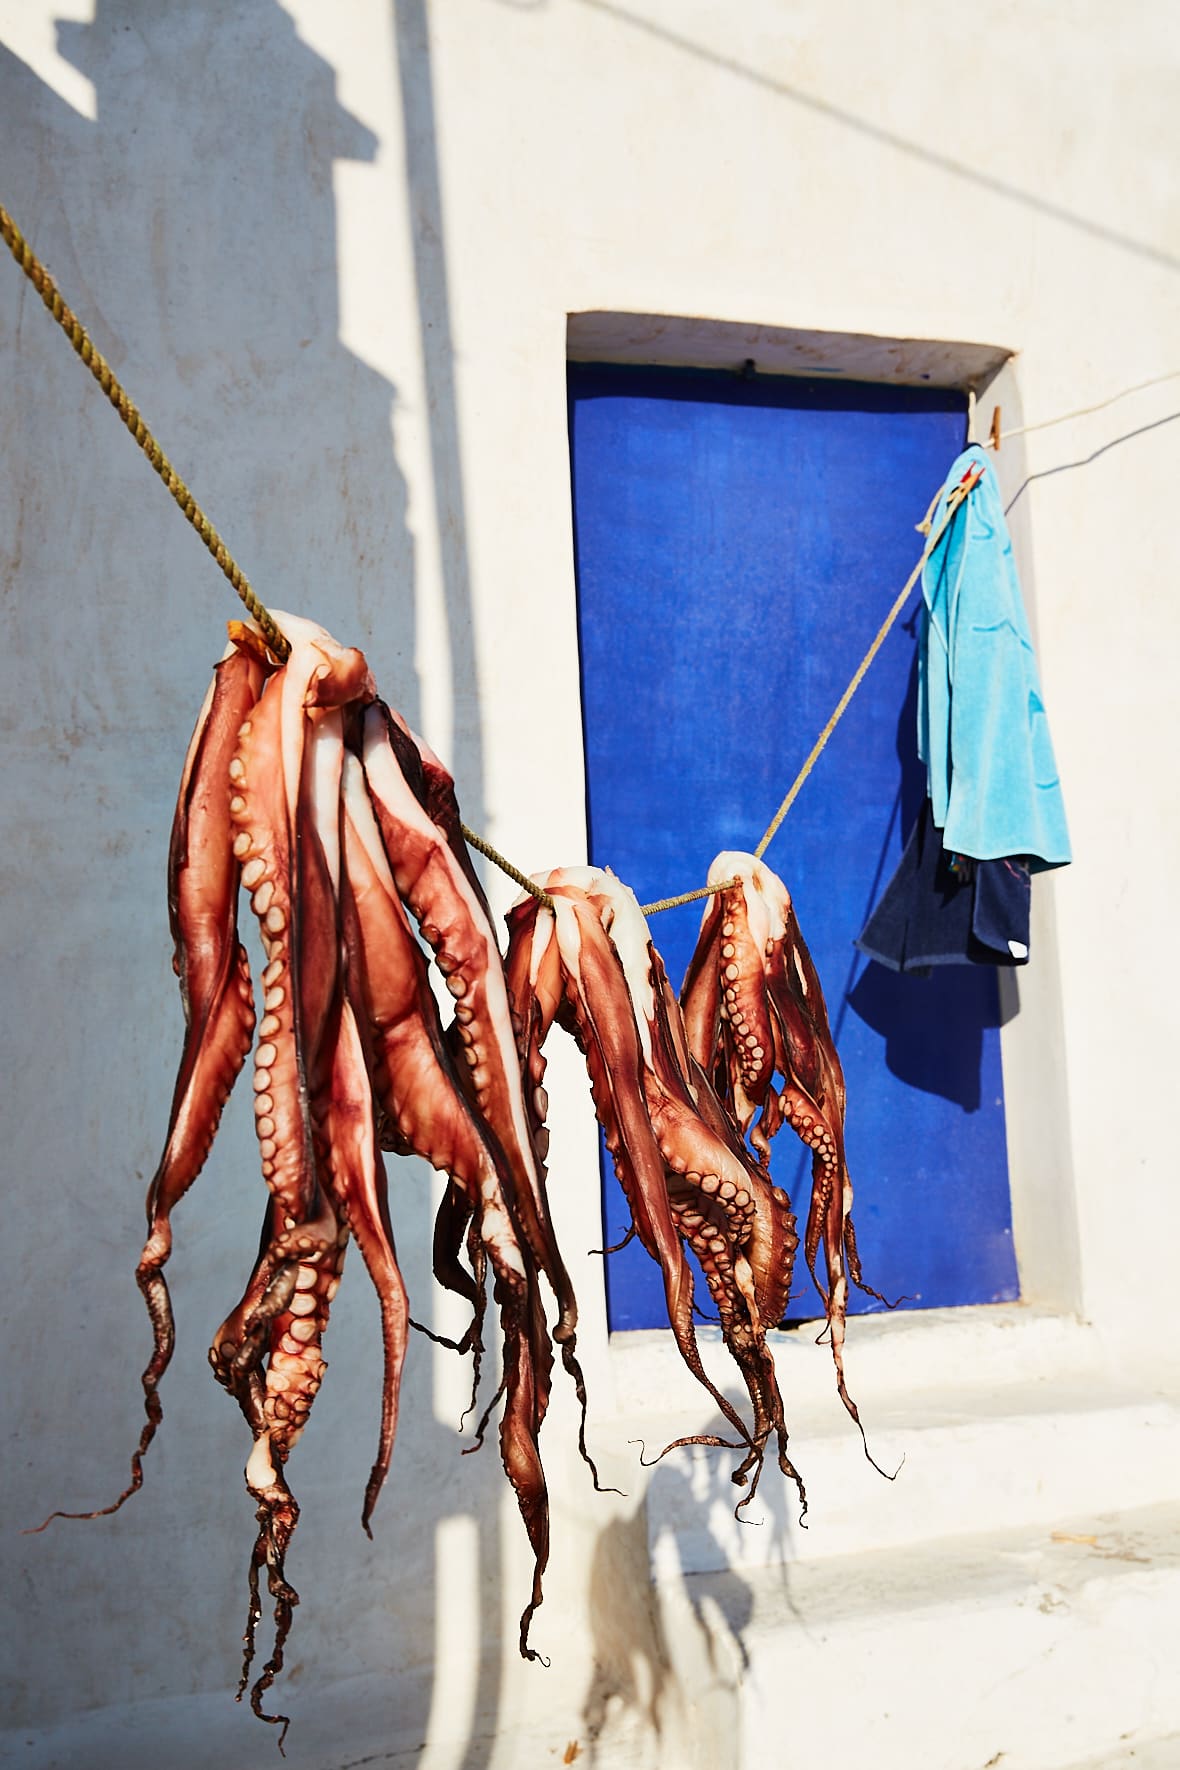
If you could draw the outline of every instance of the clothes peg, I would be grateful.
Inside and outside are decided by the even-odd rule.
[[[1002,442],[1001,415],[1001,407],[997,404],[993,409],[989,440],[989,445],[993,450],[997,451],[1001,448]]]

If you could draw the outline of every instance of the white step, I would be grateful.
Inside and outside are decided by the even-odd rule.
[[[823,1415],[796,1412],[789,1449],[807,1485],[810,1509],[802,1529],[796,1490],[768,1457],[757,1495],[740,1522],[735,1516],[734,1453],[700,1449],[673,1452],[653,1470],[648,1493],[648,1524],[653,1574],[756,1568],[825,1559],[1025,1524],[1051,1528],[1064,1516],[1154,1505],[1177,1494],[1176,1471],[1180,1466],[1180,1407],[1157,1396],[1130,1392],[1093,1376],[1008,1385],[1003,1391],[951,1390],[918,1393],[906,1399],[904,1425],[888,1407],[862,1405],[873,1456],[895,1479],[887,1480],[867,1461],[856,1427],[834,1400]],[[661,1421],[655,1421],[645,1442],[659,1448]]]
[[[813,1331],[771,1336],[790,1434],[790,1452],[809,1492],[807,1528],[800,1528],[798,1495],[769,1457],[758,1494],[740,1522],[734,1518],[733,1452],[706,1448],[673,1452],[652,1471],[646,1499],[653,1574],[752,1568],[819,1559],[1030,1524],[1054,1525],[1064,1515],[1142,1508],[1175,1497],[1180,1454],[1180,1407],[1176,1399],[1132,1384],[1083,1326],[1015,1307],[850,1321],[845,1365],[874,1460],[897,1479],[885,1480],[866,1458],[859,1434],[837,1397],[830,1353],[813,1343]],[[613,1432],[596,1431],[595,1439],[620,1487],[634,1490],[634,1439],[641,1435],[649,1458],[685,1432],[715,1431],[724,1424],[703,1389],[670,1362],[666,1336],[635,1334],[613,1340],[620,1419]],[[700,1331],[701,1348],[709,1373],[737,1399],[729,1362],[714,1330]]]
[[[1138,1743],[1127,1740],[1117,1749],[1069,1766],[1067,1770],[1177,1770],[1180,1765],[1180,1734],[1172,1733],[1167,1738],[1143,1739]]]
[[[662,1576],[658,1591],[660,1623],[677,1680],[696,1693],[696,1761],[712,1770],[764,1770],[768,1763],[864,1762],[880,1770],[1088,1770],[1177,1770],[1180,1729],[1180,1505],[1172,1503],[1129,1512],[1073,1517],[1045,1525],[753,1570]]]

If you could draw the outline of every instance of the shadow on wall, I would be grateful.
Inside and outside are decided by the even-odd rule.
[[[335,70],[303,40],[278,0],[213,0],[202,6],[97,0],[93,23],[60,22],[58,52],[94,85],[95,119],[80,115],[22,61],[0,45],[5,151],[1,194],[267,604],[304,611],[366,648],[385,692],[419,726],[413,546],[391,428],[398,390],[341,343],[334,162],[377,160],[379,139],[338,101]],[[0,313],[16,315],[16,374],[5,401],[22,462],[12,518],[0,522],[1,633],[22,692],[7,698],[18,751],[31,756],[50,737],[45,800],[76,750],[115,773],[143,768],[143,798],[130,809],[131,837],[165,829],[185,741],[235,599],[13,266]],[[76,1237],[102,1218],[110,1236],[59,1248],[65,1267],[87,1270],[63,1312],[36,1278],[36,1249],[18,1303],[49,1348],[74,1330],[90,1350],[59,1361],[59,1397],[34,1369],[22,1383],[14,1423],[32,1492],[12,1496],[22,1521],[43,1513],[47,1469],[87,1485],[50,1496],[63,1505],[101,1503],[123,1473],[147,1328],[138,1296],[122,1297],[143,1191],[129,1171],[153,1166],[180,1031],[173,987],[167,1010],[176,1045],[124,1032],[129,996],[104,1001],[95,975],[84,1029],[62,1029],[59,999],[34,968],[22,1038],[29,1064],[64,1062],[103,1024],[113,1029],[104,1072],[77,1101],[71,1124],[41,1136],[36,1173],[60,1163],[61,1195],[88,1198]],[[65,1527],[19,1544],[29,1607],[19,1633],[12,1718],[38,1725],[94,1704],[224,1687],[224,1647],[209,1596],[227,1554],[243,1579],[250,1518],[240,1491],[241,1541],[228,1546],[207,1493],[225,1398],[199,1399],[186,1420],[179,1352],[144,1493],[118,1519]],[[314,1701],[314,1681],[348,1671],[404,1672],[389,1729],[423,1740],[434,1705],[436,1538],[447,1520],[469,1520],[479,1539],[470,1600],[484,1642],[498,1642],[500,1561],[495,1505],[475,1501],[496,1484],[459,1459],[460,1443],[434,1418],[430,1357],[412,1351],[401,1435],[373,1549],[352,1551],[364,1571],[340,1574],[342,1548],[312,1522],[315,1504],[338,1495],[331,1391],[350,1396],[350,1304],[341,1296],[325,1394],[292,1477],[306,1509],[290,1572],[306,1594],[282,1699]],[[454,763],[469,817],[481,821],[482,775],[427,34],[420,4],[396,9],[401,86],[415,107],[405,126],[421,298],[439,324],[422,322],[458,729],[431,736]],[[174,1272],[184,1353],[222,1318],[256,1238],[260,1180],[237,1175],[225,1225],[200,1227],[206,1197],[217,1198],[219,1151],[177,1231],[197,1242],[202,1278]],[[149,987],[169,964],[162,926],[164,844],[128,848],[120,833],[120,902],[107,919],[121,934],[141,877],[161,900],[160,927],[142,928]],[[396,1163],[398,1238],[425,1289],[431,1219],[424,1173]],[[477,1696],[481,1736],[465,1749],[464,1770],[485,1764],[499,1701],[493,1652]],[[375,1440],[378,1392],[374,1334],[366,1342],[364,1417],[335,1414],[336,1431]],[[123,1094],[139,1103],[104,1144],[94,1125],[119,1115]],[[218,1447],[218,1480],[235,1490],[241,1462]],[[117,1321],[109,1333],[83,1329],[87,1307]],[[397,1586],[415,1591],[412,1627],[398,1612]],[[93,1429],[84,1467],[63,1447]],[[89,1619],[75,1600],[80,1590],[104,1593]],[[167,1547],[184,1510],[187,1542]],[[423,1466],[446,1471],[436,1482],[413,1478]],[[97,1395],[101,1353],[110,1406]],[[262,1752],[273,1741],[246,1716]],[[348,1290],[366,1284],[358,1260]]]
[[[583,1718],[591,1764],[600,1761],[600,1740],[621,1710],[662,1740],[665,1729],[666,1695],[670,1669],[667,1646],[648,1571],[647,1527],[642,1504],[632,1515],[615,1520],[600,1533],[595,1546],[589,1586],[590,1618],[594,1641],[594,1675],[584,1703]]]
[[[590,1617],[594,1642],[594,1676],[583,1706],[583,1721],[592,1764],[624,1754],[633,1732],[659,1741],[660,1762],[716,1762],[703,1729],[725,1728],[749,1660],[743,1636],[754,1612],[751,1586],[730,1565],[733,1546],[725,1541],[739,1494],[730,1484],[728,1459],[697,1451],[686,1468],[682,1452],[659,1463],[649,1493],[651,1514],[661,1519],[655,1542],[649,1542],[648,1504],[606,1526],[597,1539],[591,1572]],[[762,1503],[778,1481],[772,1467],[760,1492],[760,1519],[783,1550],[783,1578],[787,1579],[787,1541],[793,1528],[787,1487],[769,1508]],[[705,1580],[684,1570],[680,1543],[684,1531],[691,1533],[693,1565],[726,1569]],[[694,1641],[677,1640],[673,1657],[663,1605],[671,1603],[677,1625],[692,1626]],[[659,1564],[659,1600],[650,1573],[652,1558]],[[676,1682],[691,1667],[688,1693]]]
[[[839,1049],[849,1009],[884,1041],[888,1071],[910,1086],[948,1100],[970,1114],[981,1106],[981,1065],[985,1031],[1003,1023],[992,973],[986,967],[943,967],[926,976],[900,975],[852,950],[842,987],[830,997],[837,1004],[832,1022],[833,1037]],[[917,753],[918,625],[921,598],[918,592],[913,610],[903,625],[913,642],[914,656],[896,726],[898,785],[893,807],[884,826],[869,896],[863,907],[862,924],[878,904],[892,876],[902,844],[908,839],[926,795],[926,773]],[[793,1196],[806,1196],[810,1185],[810,1157],[800,1149],[787,1187]],[[947,1026],[956,1029],[953,1040],[944,1036]]]
[[[95,86],[96,121],[73,113],[16,58],[3,54],[7,198],[106,352],[267,601],[315,611],[343,580],[356,597],[348,614],[385,651],[397,635],[392,690],[411,721],[420,711],[414,657],[413,555],[406,523],[406,489],[390,445],[396,389],[340,343],[333,163],[376,158],[378,138],[338,102],[333,69],[300,39],[288,14],[274,2],[146,9],[132,0],[99,0],[93,24],[59,23],[59,52]],[[195,612],[201,625],[235,610],[218,579],[205,577]],[[137,487],[144,504],[161,494],[142,476]],[[137,512],[132,506],[122,521],[133,547]],[[83,497],[88,462],[75,473]]]
[[[980,1108],[982,1051],[985,1030],[1002,1024],[992,968],[963,965],[936,968],[928,975],[899,974],[854,952],[833,1030],[838,1043],[848,1008],[885,1040],[885,1060],[890,1071],[909,1085],[951,1101],[970,1114]],[[907,843],[926,795],[926,773],[917,751],[918,647],[919,594],[914,614],[904,625],[914,640],[914,657],[897,726],[896,747],[900,777],[893,818],[884,834],[882,850],[865,916],[876,908],[893,875],[896,857],[887,858],[895,833]],[[801,1182],[805,1164],[800,1163],[795,1183]],[[947,1026],[955,1028],[955,1039],[945,1037]]]

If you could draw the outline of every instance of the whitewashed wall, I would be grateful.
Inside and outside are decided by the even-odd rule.
[[[999,345],[1018,353],[1004,380],[1005,411],[1034,423],[1180,368],[1175,8],[1030,3],[977,9],[713,0],[204,0],[69,0],[0,0],[0,198],[29,234],[267,602],[307,612],[366,649],[385,691],[454,766],[467,818],[530,870],[585,853],[564,382],[567,313],[599,310]],[[222,1769],[272,1761],[273,1737],[231,1707],[252,1515],[239,1481],[245,1430],[205,1369],[204,1347],[247,1275],[262,1205],[244,1108],[234,1104],[206,1175],[180,1214],[172,1272],[181,1338],[144,1492],[116,1518],[15,1536],[52,1506],[97,1506],[123,1484],[148,1334],[133,1276],[145,1188],[165,1125],[181,1019],[170,964],[162,877],[176,775],[233,598],[13,266],[0,263],[0,591],[2,599],[5,1173],[5,1739],[19,1764],[176,1762]],[[1075,1303],[1098,1356],[1166,1383],[1175,1367],[1171,1264],[1180,1229],[1173,1123],[1179,1014],[1173,904],[1180,852],[1172,760],[1178,745],[1175,489],[1180,449],[1180,378],[1006,451],[1022,549],[1075,846],[1075,867],[1041,886],[1043,961],[1006,1036],[1019,1252],[1033,1303]],[[545,1436],[554,1496],[554,1556],[535,1633],[553,1669],[521,1668],[513,1644],[529,1563],[492,1446],[461,1460],[453,1428],[465,1394],[455,1361],[414,1346],[396,1464],[370,1548],[356,1523],[377,1423],[378,1319],[359,1262],[340,1295],[328,1351],[333,1368],[291,1476],[305,1510],[291,1570],[303,1593],[287,1680],[293,1763],[413,1762],[426,1739],[436,1766],[558,1762],[568,1739],[687,1763],[683,1709],[648,1594],[640,1473],[625,1442],[653,1409],[695,1419],[692,1382],[657,1345],[643,1379],[607,1342],[597,1263],[596,1159],[584,1082],[569,1052],[555,1060],[553,1176],[562,1233],[580,1289],[597,1439],[628,1497],[595,1499],[570,1448],[568,1399]],[[396,1180],[399,1234],[419,1313],[446,1324],[424,1281],[433,1181],[409,1164]],[[943,1323],[869,1329],[861,1405],[890,1392],[890,1332],[909,1382],[939,1357]],[[894,1492],[864,1487],[854,1444],[832,1465],[884,1541]],[[783,1364],[817,1410],[832,1409],[824,1354],[790,1343]],[[953,1326],[963,1369],[987,1324]]]

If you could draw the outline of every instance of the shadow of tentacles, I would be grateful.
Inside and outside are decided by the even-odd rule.
[[[671,1457],[658,1467],[659,1511],[665,1521],[651,1542],[647,1502],[609,1524],[599,1535],[592,1562],[589,1605],[594,1648],[594,1674],[583,1705],[583,1721],[591,1764],[609,1759],[620,1736],[632,1737],[632,1748],[642,1755],[643,1745],[631,1736],[640,1735],[663,1762],[687,1748],[685,1728],[721,1724],[735,1701],[738,1683],[749,1664],[744,1635],[753,1613],[753,1594],[747,1582],[733,1569],[701,1576],[682,1567],[675,1577],[666,1562],[682,1560],[671,1519],[688,1510],[695,1519],[695,1532],[708,1535],[703,1562],[723,1569],[728,1557],[709,1531],[699,1483]],[[672,1643],[669,1637],[669,1617],[691,1624],[696,1639]],[[724,1473],[712,1469],[705,1486],[728,1486]],[[651,1562],[658,1554],[663,1569],[659,1582],[652,1579]]]

